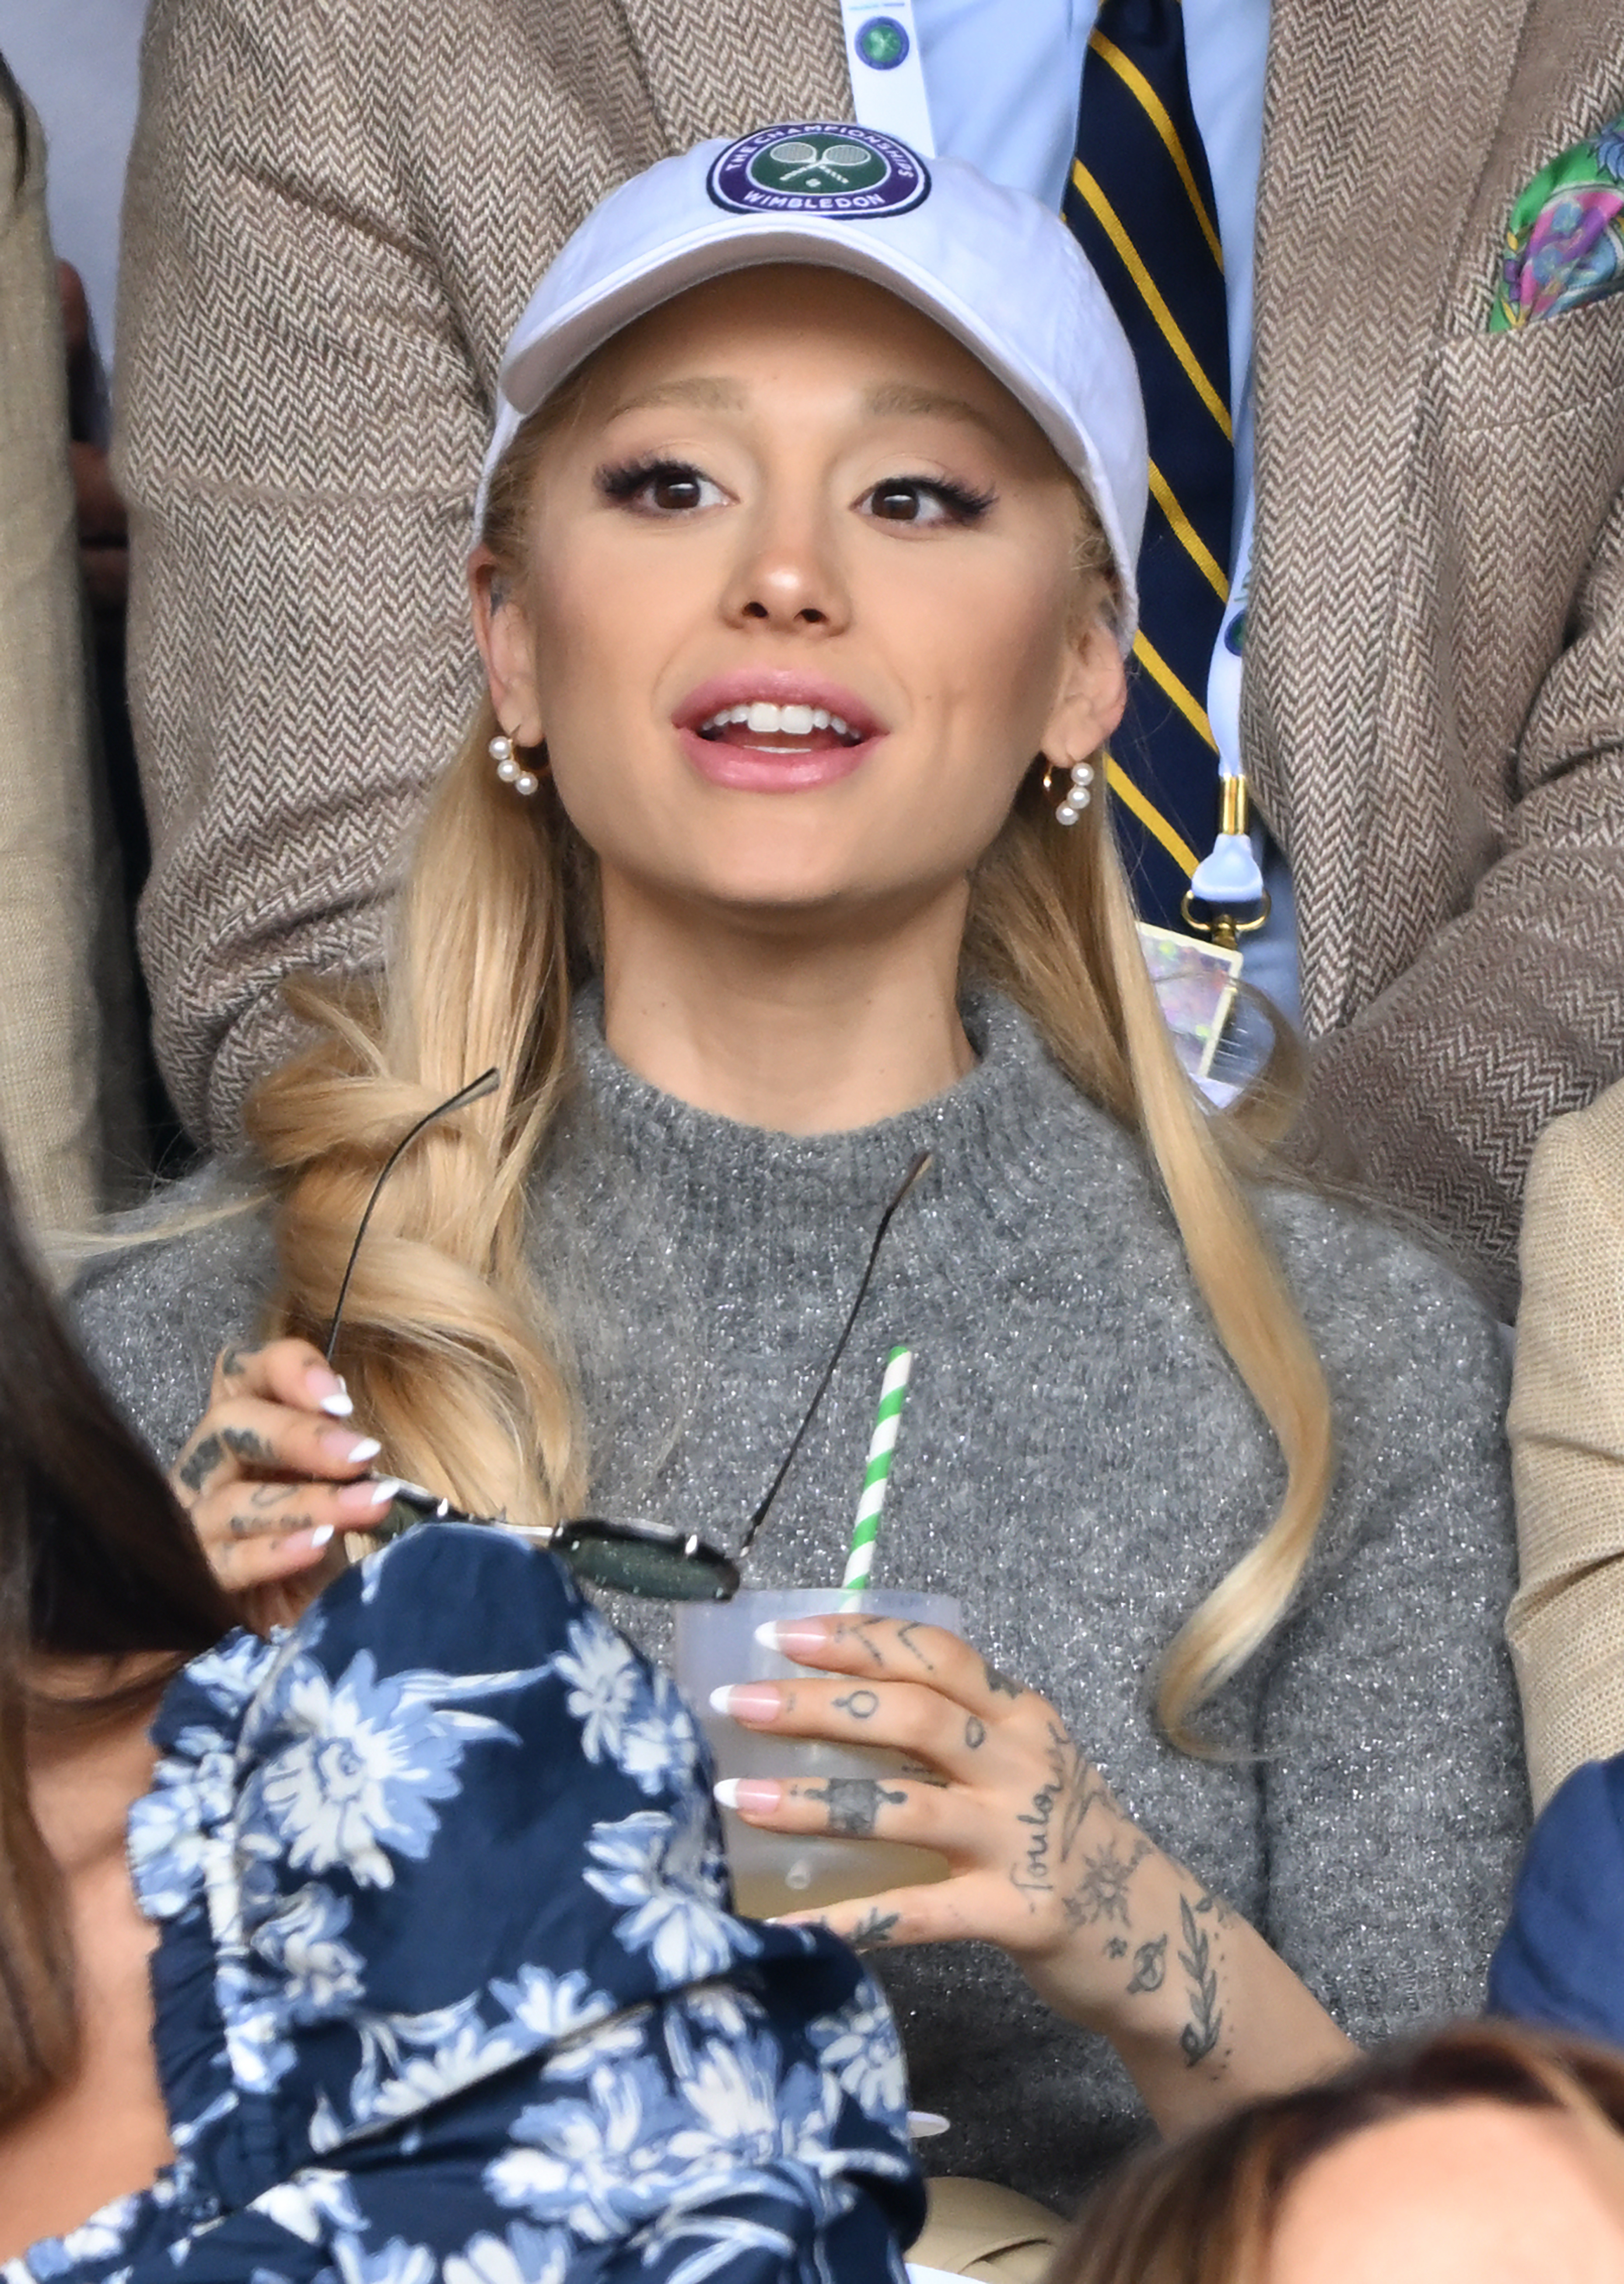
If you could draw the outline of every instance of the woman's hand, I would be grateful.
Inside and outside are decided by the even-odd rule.
[[[208,1410],[177,1460],[170,1479],[223,1587],[241,1602],[244,1623],[261,1631],[296,1619],[342,1564],[334,1533],[366,1529],[387,1509],[397,1485],[362,1475],[381,1447],[347,1423],[352,1406],[343,1383],[308,1342],[287,1338],[259,1349],[227,1348],[215,1361]]]
[[[878,1838],[933,1850],[947,1859],[951,1876],[935,1884],[901,1889],[791,1919],[822,1922],[861,1948],[980,1938],[1000,1945],[1058,2013],[1112,2039],[1163,2127],[1182,2129],[1256,2095],[1342,2066],[1353,2050],[1329,2017],[1253,1930],[1126,1817],[1049,1701],[997,1671],[960,1639],[937,1629],[855,1615],[780,1621],[772,1635],[779,1654],[842,1679],[742,1684],[715,1696],[715,1709],[755,1732],[889,1748],[908,1756],[904,1773],[803,1781],[750,1778],[726,1781],[719,1796],[748,1823],[777,1831]]]

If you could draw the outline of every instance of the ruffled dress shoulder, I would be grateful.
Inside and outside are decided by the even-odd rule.
[[[555,1559],[489,1529],[423,1528],[350,1570],[294,1629],[269,1643],[240,1632],[185,1669],[167,1694],[155,1733],[163,1759],[129,1826],[137,1898],[160,1931],[153,1967],[156,2052],[176,2158],[155,2183],[6,2265],[7,2284],[504,2284],[636,2277],[639,2284],[896,2280],[924,2204],[907,2139],[903,2064],[889,2010],[855,1956],[822,1932],[766,1927],[731,1915],[704,1745],[677,1689],[586,1603]]]

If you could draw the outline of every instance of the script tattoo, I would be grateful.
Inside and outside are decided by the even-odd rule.
[[[1218,1981],[1211,1962],[1211,1942],[1187,1898],[1180,1897],[1180,1916],[1185,1947],[1177,1958],[1191,1984],[1191,2018],[1181,2032],[1180,2042],[1187,2067],[1194,2069],[1214,2051],[1222,2030],[1222,2015],[1218,2002]]]
[[[195,1449],[180,1465],[177,1470],[178,1479],[186,1489],[195,1493],[200,1492],[205,1482],[219,1466],[226,1454],[221,1435],[212,1433],[199,1443]]]
[[[886,1946],[890,1943],[900,1920],[900,1913],[882,1912],[875,1908],[852,1929],[846,1939],[853,1948],[860,1952]]]
[[[830,1778],[821,1784],[806,1787],[800,1797],[824,1801],[828,1811],[828,1831],[841,1836],[872,1836],[881,1805],[907,1805],[907,1794],[900,1789],[887,1788],[873,1779]]]
[[[918,1763],[905,1761],[899,1773],[913,1781],[942,1789],[949,1788],[949,1779],[940,1772]]]
[[[878,1710],[880,1701],[875,1690],[865,1687],[853,1689],[847,1695],[832,1701],[834,1707],[847,1711],[854,1719],[868,1720]]]
[[[1163,1935],[1140,1945],[1134,1954],[1134,1973],[1127,1987],[1127,1994],[1131,1996],[1154,1992],[1161,1988],[1165,1980],[1167,1936]]]

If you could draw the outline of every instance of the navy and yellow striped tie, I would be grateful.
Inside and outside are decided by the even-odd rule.
[[[1139,565],[1142,614],[1128,713],[1113,743],[1108,773],[1120,843],[1143,918],[1175,927],[1192,870],[1211,848],[1218,823],[1217,751],[1205,708],[1208,669],[1227,599],[1235,490],[1225,282],[1210,176],[1191,102],[1180,0],[1102,0],[1084,66],[1076,149],[1064,215],[1105,285],[1137,358],[1146,411],[1152,497]]]

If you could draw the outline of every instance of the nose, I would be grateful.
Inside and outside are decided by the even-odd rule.
[[[766,625],[781,631],[832,633],[850,623],[850,600],[833,536],[821,513],[810,505],[799,511],[784,508],[765,510],[749,536],[723,598],[723,614],[731,625]]]

